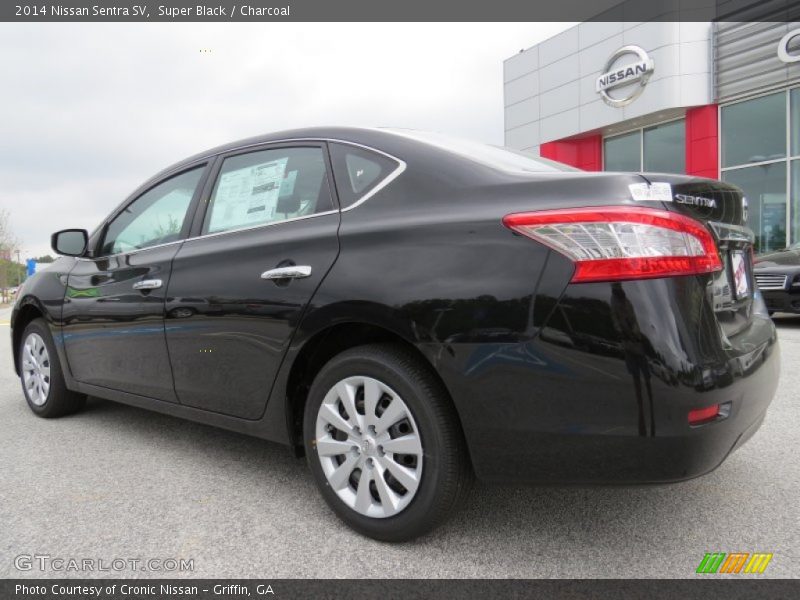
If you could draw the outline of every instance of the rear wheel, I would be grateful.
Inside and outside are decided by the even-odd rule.
[[[78,411],[85,405],[86,396],[67,390],[61,367],[48,326],[43,319],[34,319],[24,330],[18,350],[19,355],[20,375],[24,394],[29,406],[34,413],[43,418],[55,418]]]
[[[346,523],[364,535],[387,541],[404,541],[426,533],[443,522],[465,496],[471,482],[471,472],[462,433],[450,401],[441,385],[418,358],[400,346],[377,344],[351,349],[333,358],[318,374],[310,390],[304,418],[304,436],[309,466],[326,501]]]

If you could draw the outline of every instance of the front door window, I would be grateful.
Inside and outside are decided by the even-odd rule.
[[[153,246],[179,240],[183,229],[189,207],[202,175],[204,167],[199,167],[171,178],[157,185],[146,192],[129,205],[109,224],[101,250],[102,255],[110,255],[134,251]]]

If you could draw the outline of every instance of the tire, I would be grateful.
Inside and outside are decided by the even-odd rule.
[[[340,518],[359,533],[381,541],[401,542],[423,535],[444,522],[459,506],[469,491],[473,477],[465,442],[454,408],[442,385],[419,358],[401,346],[390,344],[371,344],[350,349],[331,359],[316,376],[310,389],[304,416],[304,438],[307,460],[317,485],[326,501]],[[345,405],[355,406],[357,416],[353,420]],[[366,473],[368,487],[361,485]]]
[[[43,319],[35,319],[29,323],[23,332],[20,344],[17,350],[20,368],[20,378],[24,394],[29,407],[38,416],[45,418],[56,418],[79,411],[85,404],[86,396],[68,390],[65,383],[62,370],[49,328]]]

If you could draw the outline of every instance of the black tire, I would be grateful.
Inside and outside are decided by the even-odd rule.
[[[474,479],[464,438],[457,416],[446,391],[424,362],[402,346],[391,344],[371,344],[350,349],[331,359],[316,376],[310,389],[304,417],[304,441],[308,463],[318,487],[326,501],[342,520],[361,534],[383,541],[396,542],[406,541],[427,533],[444,522],[458,507],[467,495]],[[340,381],[355,376],[374,378],[388,386],[400,396],[410,411],[421,439],[423,462],[418,487],[411,501],[401,512],[389,517],[372,517],[359,513],[344,502],[330,485],[322,467],[316,445],[316,423],[319,410],[327,393]]]
[[[67,390],[58,356],[49,328],[43,319],[35,319],[29,323],[23,332],[20,343],[17,349],[23,390],[28,405],[35,414],[43,418],[55,418],[76,412],[84,407],[87,396]],[[43,404],[38,404],[33,401],[30,393],[25,384],[24,374],[25,344],[32,334],[38,335],[46,348],[50,372],[49,379],[49,389]]]

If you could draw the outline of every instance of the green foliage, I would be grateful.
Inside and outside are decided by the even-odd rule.
[[[25,280],[26,268],[24,265],[17,264],[16,262],[0,259],[0,289],[15,287],[21,282]]]
[[[167,222],[166,226],[159,222],[155,234],[154,239],[162,239],[168,236],[176,234],[180,232],[181,224],[177,218],[170,214],[171,215],[167,215]]]

